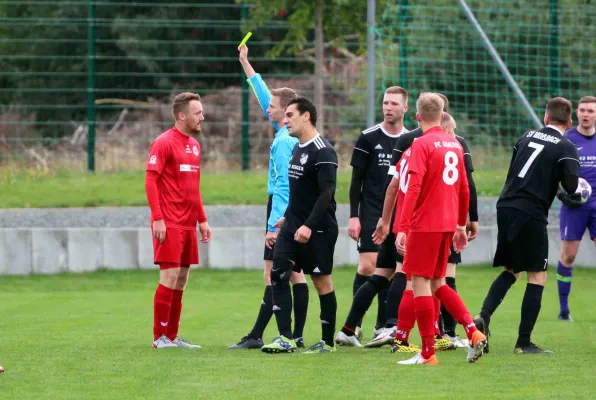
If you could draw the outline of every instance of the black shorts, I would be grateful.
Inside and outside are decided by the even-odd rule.
[[[396,270],[396,262],[403,262],[403,258],[397,251],[395,245],[396,236],[390,231],[388,235],[383,243],[379,246],[379,250],[377,258],[376,268],[389,269]]]
[[[270,250],[265,244],[264,249],[264,255],[263,259],[266,261],[270,261],[273,260],[273,251],[274,245]],[[272,200],[273,196],[271,194],[268,199],[267,210],[266,228],[265,232],[267,233],[268,227],[268,220],[269,220],[272,208]]]
[[[334,250],[338,235],[338,230],[335,228],[324,231],[314,229],[308,242],[303,244],[299,243],[294,240],[294,233],[282,228],[278,236],[274,250],[273,259],[286,259],[294,262],[293,270],[296,272],[303,272],[306,274],[315,276],[330,275],[333,269],[333,262]]]
[[[547,271],[548,255],[548,242],[547,227],[545,223],[538,220],[519,210],[511,208],[497,208],[497,214],[498,234],[497,243],[497,247],[494,258],[493,266],[498,268],[502,266],[512,270],[516,273],[524,271],[531,272]]]
[[[460,264],[461,262],[461,253],[456,253],[452,245],[451,248],[450,254],[448,259],[448,263],[456,264]]]
[[[380,246],[376,245],[373,241],[372,236],[377,226],[378,220],[366,219],[361,219],[361,228],[360,237],[358,241],[357,247],[358,253],[363,253],[372,252],[377,253]]]

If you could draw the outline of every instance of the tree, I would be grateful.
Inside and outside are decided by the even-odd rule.
[[[289,24],[287,32],[280,44],[271,49],[268,54],[274,58],[285,52],[291,54],[303,56],[314,63],[314,99],[318,112],[318,118],[317,129],[322,132],[324,128],[324,75],[325,71],[324,54],[326,48],[340,48],[348,41],[354,41],[358,43],[360,52],[365,51],[366,37],[366,22],[367,2],[362,0],[307,0],[298,2],[287,0],[262,0],[252,9],[244,27],[245,32],[254,29],[281,18],[286,18]],[[304,49],[314,38],[314,59],[311,55],[312,49]],[[381,0],[377,9],[382,9],[385,1]],[[248,4],[253,0],[237,0]]]

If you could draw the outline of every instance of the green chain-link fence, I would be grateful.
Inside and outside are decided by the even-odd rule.
[[[243,36],[242,21],[252,7],[225,0],[217,2],[177,1],[0,1],[0,171],[30,169],[84,171],[91,165],[98,171],[142,171],[149,142],[172,124],[169,102],[173,94],[188,90],[202,94],[207,119],[200,137],[206,170],[215,171],[265,167],[273,132],[253,96],[243,87],[244,75],[238,61],[237,44]],[[382,89],[391,84],[399,84],[411,91],[410,108],[421,90],[432,90],[444,92],[450,99],[459,129],[473,145],[477,162],[501,169],[507,163],[510,141],[533,123],[515,97],[456,0],[378,1],[377,36],[377,116],[380,120]],[[594,43],[596,8],[588,0],[544,1],[540,7],[530,2],[477,0],[467,2],[539,117],[548,98],[560,94],[576,103],[579,96],[595,92],[596,47]],[[325,132],[346,159],[351,151],[351,143],[366,123],[366,54],[358,53],[359,44],[349,40],[346,49],[325,48]],[[312,98],[312,54],[284,55],[273,60],[265,54],[284,37],[292,9],[281,10],[273,21],[255,31],[249,43],[249,59],[271,87],[289,86]],[[409,129],[416,126],[411,110],[406,124]],[[249,100],[243,115],[243,99]]]

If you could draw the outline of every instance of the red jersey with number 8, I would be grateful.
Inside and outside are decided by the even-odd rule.
[[[465,225],[468,211],[469,195],[469,190],[467,178],[464,166],[464,158],[462,146],[456,139],[445,132],[438,126],[428,130],[412,144],[406,180],[408,191],[405,197],[399,228],[399,232],[454,232],[458,224]],[[412,210],[408,210],[410,204],[406,204],[411,196],[417,197]]]

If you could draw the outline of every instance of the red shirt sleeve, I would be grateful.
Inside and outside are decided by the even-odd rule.
[[[197,141],[197,147],[199,151],[199,157],[198,161],[199,167],[199,175],[198,184],[199,186],[198,191],[199,195],[198,204],[198,220],[199,224],[207,221],[207,217],[204,208],[202,200],[202,195],[200,189],[200,157],[202,154],[201,147],[200,149],[200,145]]]
[[[470,192],[469,187],[467,176],[465,168],[463,161],[463,156],[458,166],[459,173],[461,177],[459,197],[458,224],[460,226],[466,225],[469,207]]]
[[[161,175],[168,158],[169,154],[169,148],[166,141],[162,140],[156,139],[151,145],[149,149],[149,153],[146,166],[146,171],[153,171],[157,172],[158,176]]]
[[[147,171],[146,175],[145,184],[146,195],[151,212],[152,218],[155,222],[163,219],[163,216],[161,212],[159,193],[157,185],[157,181],[159,177],[159,173],[155,171]]]

